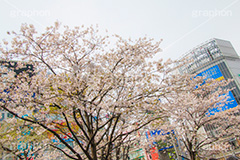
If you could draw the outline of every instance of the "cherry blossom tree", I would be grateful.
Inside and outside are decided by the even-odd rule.
[[[91,160],[104,159],[111,159],[114,153],[122,151],[118,149],[125,143],[133,138],[136,131],[151,123],[152,121],[161,119],[164,116],[159,98],[172,91],[175,85],[169,81],[168,75],[173,69],[171,60],[164,62],[161,60],[149,60],[160,51],[160,42],[155,42],[151,39],[145,38],[140,38],[135,40],[125,39],[117,35],[109,36],[102,36],[99,34],[98,27],[76,27],[72,29],[67,26],[60,29],[60,25],[57,21],[54,26],[47,27],[43,33],[39,34],[32,25],[23,24],[19,33],[13,32],[7,32],[13,37],[11,42],[4,40],[0,48],[2,60],[11,63],[17,63],[16,69],[24,68],[28,65],[33,66],[33,70],[23,72],[16,74],[13,70],[2,67],[0,72],[6,74],[0,78],[1,83],[0,86],[0,108],[17,117],[11,119],[12,122],[16,121],[16,118],[24,121],[26,125],[30,125],[34,127],[34,131],[38,136],[47,132],[51,143],[47,140],[43,142],[62,153],[69,158],[78,160],[87,159]],[[54,152],[51,152],[53,157],[58,155]]]
[[[227,145],[221,142],[225,139],[232,137],[239,136],[239,125],[238,127],[239,119],[239,107],[236,107],[227,109],[226,106],[233,102],[229,98],[229,91],[231,90],[226,87],[229,84],[230,80],[225,80],[219,81],[212,79],[205,79],[205,77],[193,77],[197,75],[186,75],[184,81],[180,81],[186,85],[180,89],[174,91],[167,95],[164,95],[165,98],[163,99],[166,113],[169,117],[169,121],[166,121],[166,125],[169,130],[173,129],[177,132],[177,136],[179,140],[183,142],[185,149],[186,149],[191,160],[195,160],[197,156],[204,157],[214,152],[218,151],[222,151],[226,149]]]

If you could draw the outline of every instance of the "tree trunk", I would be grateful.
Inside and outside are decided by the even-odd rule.
[[[191,160],[196,160],[196,152],[192,151],[189,151],[190,157]]]
[[[91,148],[93,160],[97,160],[97,152],[95,144],[93,143],[91,143],[95,145],[90,146],[92,147]]]

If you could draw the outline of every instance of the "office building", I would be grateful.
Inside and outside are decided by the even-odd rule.
[[[179,68],[179,73],[181,74],[185,73],[196,74],[200,76],[204,76],[207,78],[211,78],[219,80],[226,79],[233,79],[233,81],[227,86],[233,90],[229,92],[229,96],[228,103],[223,107],[219,110],[213,108],[213,114],[216,112],[223,111],[228,109],[233,108],[240,104],[240,58],[233,47],[231,43],[228,41],[214,38],[205,42],[198,46],[192,49],[181,57],[180,59],[186,59],[191,61]],[[240,140],[233,137],[226,137],[221,140],[227,142],[231,145],[231,150],[238,149]],[[219,133],[215,129],[214,125],[205,125],[204,129],[205,130],[201,132],[205,132],[213,136]],[[215,156],[223,159],[223,155],[220,154]],[[229,152],[228,150],[224,152]]]
[[[179,70],[180,73],[188,73],[195,74],[193,73],[199,74],[208,78],[212,78],[221,80],[222,79],[234,79],[232,80],[234,81],[229,84],[229,88],[233,88],[233,89],[229,95],[234,102],[233,106],[231,106],[231,108],[235,106],[240,103],[240,59],[238,55],[229,41],[214,38],[194,48],[181,57],[181,59],[185,58],[191,60],[191,62],[181,67]]]

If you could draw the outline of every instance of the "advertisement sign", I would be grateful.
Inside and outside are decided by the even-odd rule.
[[[146,133],[146,137],[148,141],[151,137],[156,136],[161,136],[170,135],[171,132],[174,136],[175,134],[174,130],[172,130],[168,132],[165,131],[161,129],[157,130],[159,129],[157,129],[152,131],[147,131]],[[167,145],[169,146],[161,146],[163,147],[159,149],[159,151],[171,149],[175,146],[171,145],[172,146]],[[152,143],[155,145],[158,143],[154,142]]]
[[[150,149],[150,153],[152,158],[152,160],[159,160],[159,158],[158,151],[156,147],[154,147]]]
[[[197,76],[205,76],[207,80],[208,79],[210,78],[214,79],[219,80],[219,81],[223,79],[224,79],[224,78],[218,66],[216,65],[198,74]]]
[[[171,131],[174,135],[175,134],[174,131],[175,130],[171,130],[169,133],[167,130],[167,132],[162,129],[157,129],[152,131],[147,131],[146,134],[146,138],[149,139],[149,137],[155,136],[158,135],[164,136],[165,135],[169,135]]]
[[[220,107],[216,107],[211,109],[209,109],[209,114],[207,115],[213,115],[217,112],[219,112],[227,110],[231,108],[233,108],[237,106],[238,105],[231,91],[229,91],[227,95],[228,97],[227,102],[224,106]],[[198,74],[197,76],[202,76],[207,77],[204,79],[210,79],[208,78],[214,79],[220,81],[224,79],[224,78],[218,66],[216,65]]]
[[[56,129],[53,129],[53,131],[55,131],[64,141],[69,142],[73,141],[74,140],[68,137],[72,137],[72,135],[69,131],[65,133],[67,134],[66,135],[61,132],[67,130],[68,130],[67,127],[67,126],[66,122],[59,122],[59,125],[58,123],[53,125],[56,125]],[[48,133],[48,138],[52,140],[54,142],[59,142],[59,140],[53,135],[54,134],[50,132],[46,132]],[[75,132],[76,131],[76,127],[78,127],[73,123],[71,123],[72,128]]]

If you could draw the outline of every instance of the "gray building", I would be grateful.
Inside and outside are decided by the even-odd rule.
[[[180,59],[187,59],[191,61],[179,69],[180,74],[186,73],[195,74],[202,76],[206,76],[206,78],[220,79],[233,79],[233,82],[230,83],[228,87],[233,89],[229,94],[230,98],[228,99],[230,103],[226,104],[223,108],[227,109],[235,107],[240,104],[240,58],[233,47],[231,43],[228,41],[214,38],[214,39],[209,40],[192,49],[181,57]],[[207,132],[208,134],[212,135],[219,134],[215,130],[214,125],[205,125],[203,132]],[[231,144],[231,149],[236,149],[238,145],[235,137],[231,137],[223,140]],[[217,110],[213,110],[214,112],[218,112]]]
[[[240,59],[238,55],[229,41],[214,38],[194,48],[181,57],[180,59],[186,58],[191,60],[191,62],[181,67],[179,70],[180,73],[194,73],[201,74],[210,78],[218,79],[233,79],[234,81],[230,84],[229,85],[230,88],[234,88],[231,93],[235,100],[236,100],[237,104],[240,104]]]

